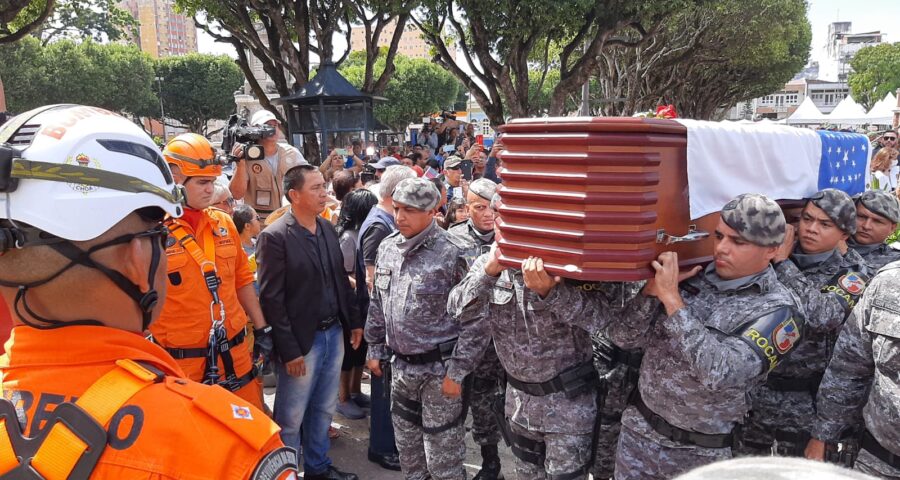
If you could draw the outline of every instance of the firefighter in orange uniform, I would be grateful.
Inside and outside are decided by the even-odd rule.
[[[136,124],[103,109],[73,105],[56,105],[25,112],[0,128],[0,292],[16,323],[0,364],[3,398],[0,402],[0,477],[39,479],[250,479],[284,480],[296,478],[296,454],[281,443],[276,425],[250,403],[221,388],[189,381],[180,366],[160,347],[144,339],[143,334],[162,311],[167,289],[165,244],[169,236],[162,219],[181,215],[183,195],[151,139]]]
[[[271,328],[266,325],[253,285],[254,277],[234,223],[228,214],[211,207],[215,181],[222,171],[211,145],[204,137],[187,132],[172,139],[163,150],[163,156],[171,168],[175,182],[183,186],[186,199],[185,211],[180,218],[169,218],[166,223],[170,232],[166,253],[168,260],[168,297],[159,319],[150,328],[153,340],[167,350],[191,379],[203,383],[220,385],[262,409],[261,383],[256,379],[258,367],[251,355],[251,347],[244,337],[248,313],[253,324],[257,355],[268,359],[272,349]]]

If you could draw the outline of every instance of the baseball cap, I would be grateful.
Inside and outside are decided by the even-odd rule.
[[[254,113],[251,118],[250,125],[253,126],[259,126],[264,124],[269,121],[273,120],[277,120],[276,116],[268,110],[264,109]]]

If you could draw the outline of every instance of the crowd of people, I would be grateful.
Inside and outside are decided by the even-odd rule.
[[[680,272],[676,253],[664,252],[652,265],[656,276],[645,282],[584,284],[549,274],[540,258],[530,257],[516,268],[501,264],[496,231],[502,211],[500,140],[486,150],[466,126],[447,116],[439,126],[427,124],[409,145],[330,147],[322,165],[311,165],[297,149],[272,137],[261,140],[264,159],[245,159],[240,144],[230,152],[237,160],[231,179],[224,175],[219,152],[200,134],[175,136],[159,153],[144,133],[125,119],[91,107],[57,106],[25,113],[0,130],[0,158],[10,166],[0,179],[5,206],[0,211],[0,291],[17,320],[2,371],[5,416],[11,462],[56,479],[93,472],[94,478],[259,478],[356,479],[366,474],[342,471],[329,456],[333,416],[370,420],[368,460],[413,480],[463,479],[467,417],[482,460],[475,480],[518,479],[668,479],[731,457],[787,456],[830,461],[876,477],[900,478],[898,360],[900,353],[899,251],[886,242],[900,224],[896,185],[897,131],[886,132],[874,157],[871,189],[856,197],[825,188],[789,211],[761,194],[742,193],[720,209],[713,264]],[[500,441],[511,446],[516,472],[501,471]],[[274,377],[274,408],[269,411],[262,394],[267,371]],[[249,123],[281,127],[274,115],[264,109]],[[22,434],[43,439],[44,445],[23,448]],[[361,390],[365,372],[370,374],[370,395]]]

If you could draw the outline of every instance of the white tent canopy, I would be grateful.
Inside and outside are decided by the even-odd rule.
[[[852,97],[848,95],[839,103],[831,113],[825,116],[825,120],[829,123],[840,125],[859,125],[871,123],[867,118],[867,114],[864,108],[854,101]]]
[[[810,97],[807,96],[790,117],[786,119],[788,124],[816,124],[825,122],[825,117],[815,105]]]
[[[885,98],[877,102],[876,103],[866,116],[869,123],[877,125],[892,125],[894,115],[893,110],[898,107],[896,97],[889,92]]]

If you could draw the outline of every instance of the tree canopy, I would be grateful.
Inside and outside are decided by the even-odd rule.
[[[207,124],[209,120],[226,118],[235,111],[234,93],[243,83],[243,75],[232,59],[222,55],[190,54],[188,55],[167,57],[159,60],[156,66],[156,75],[161,78],[160,82],[154,83],[154,87],[161,98],[164,104],[167,117],[177,120],[187,126],[191,131],[206,135]]]
[[[900,87],[900,42],[889,44],[883,44],[861,48],[850,62],[853,71],[850,73],[848,81],[853,98],[867,109],[873,108],[874,104],[884,98],[889,92],[893,92]]]
[[[457,100],[459,84],[456,78],[442,68],[427,60],[398,56],[394,61],[395,71],[387,85],[383,95],[389,99],[386,103],[376,104],[374,112],[378,120],[396,131],[403,131],[408,124],[416,121],[426,114],[453,107]],[[364,84],[366,73],[365,51],[352,52],[340,71],[350,83],[359,88]],[[385,67],[384,55],[375,64],[373,72],[378,76]]]
[[[116,44],[101,45],[89,40],[79,43],[64,39],[43,47],[38,39],[31,37],[13,44],[0,46],[0,75],[4,80],[9,111],[19,112],[51,103],[76,103],[97,106],[108,109],[140,116],[152,116],[158,109],[157,100],[151,88],[154,76],[154,60],[136,47]]]

